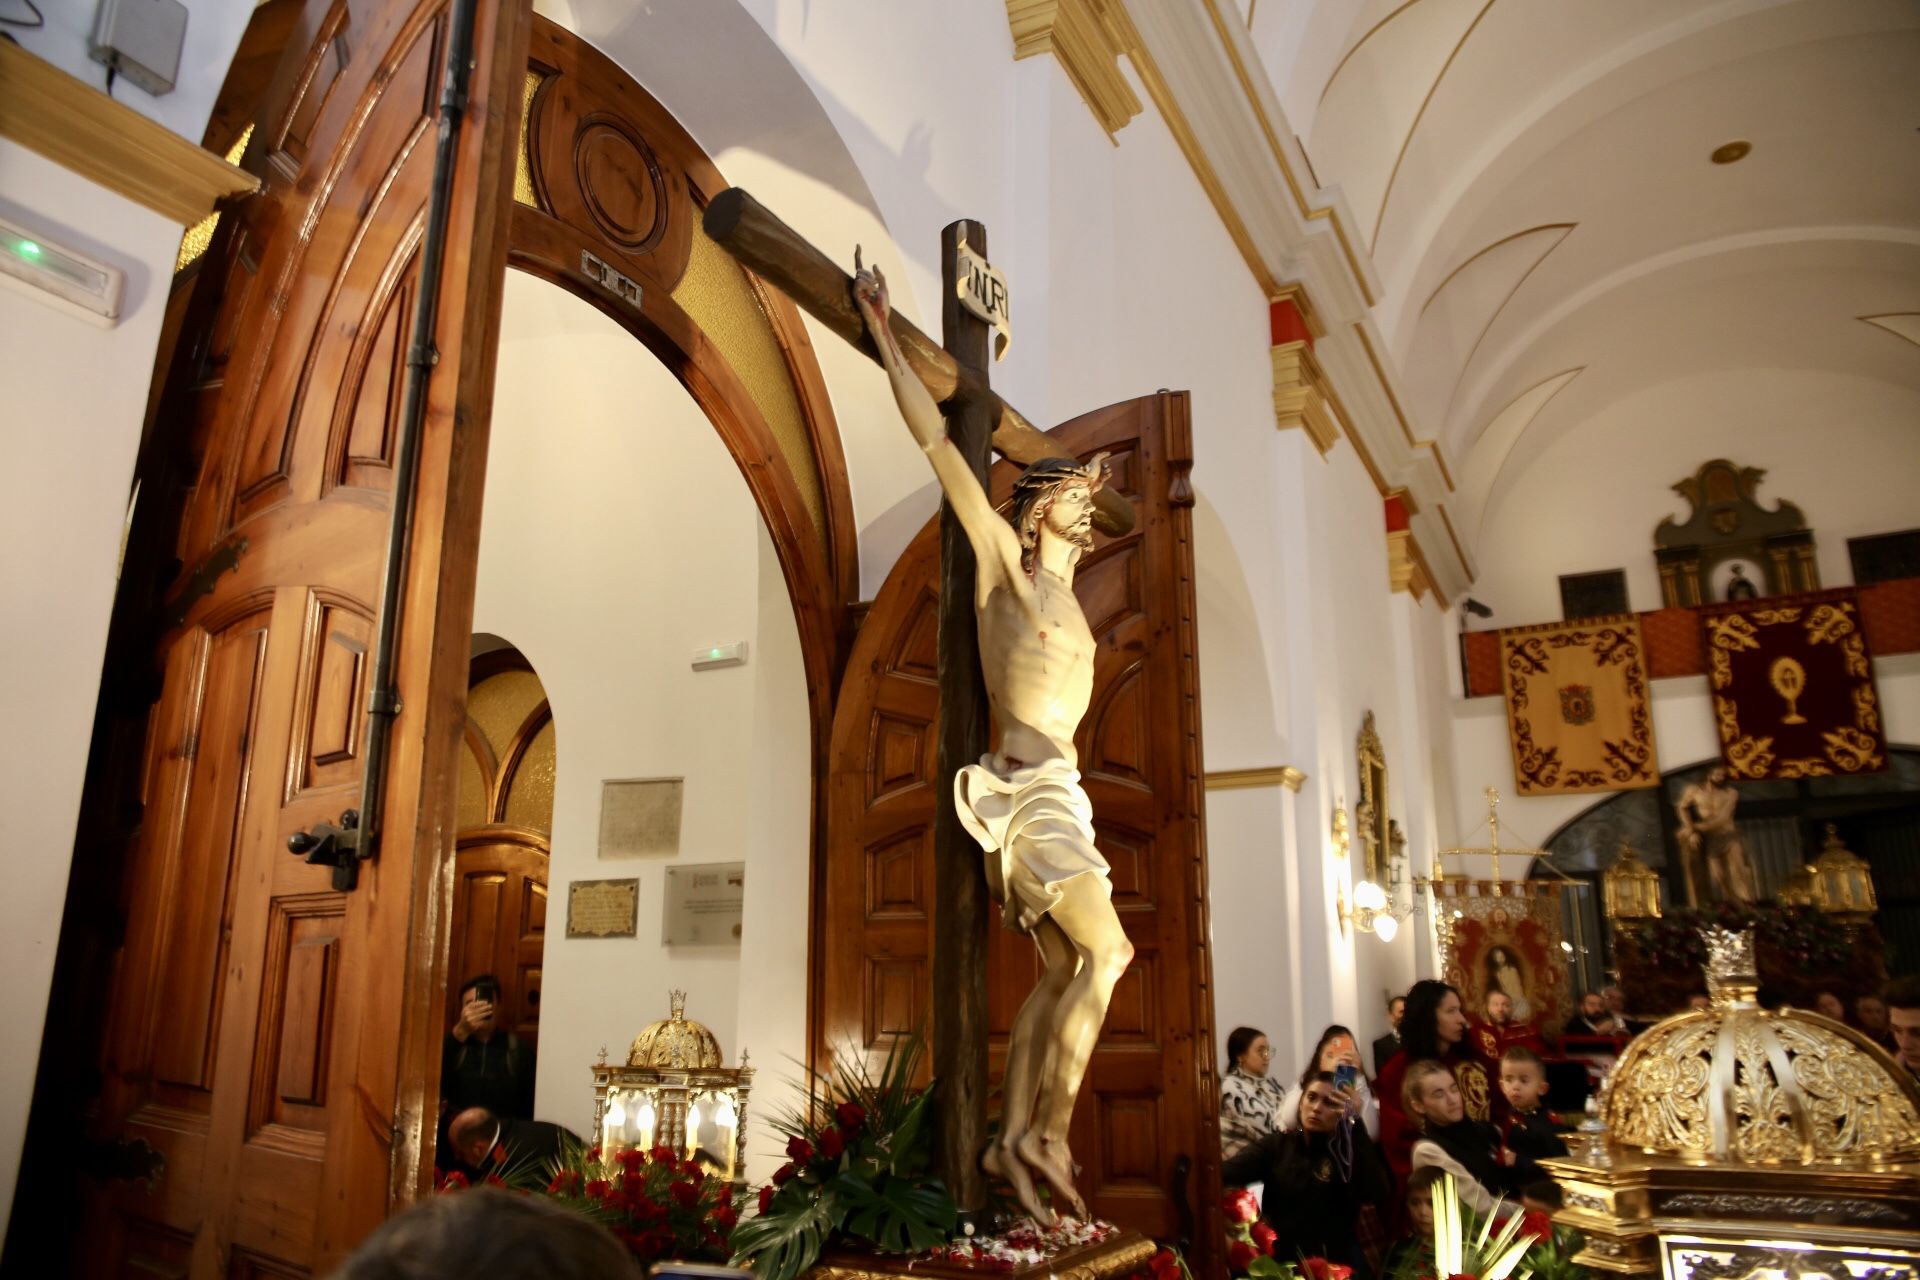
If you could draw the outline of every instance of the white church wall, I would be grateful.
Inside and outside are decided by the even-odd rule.
[[[0,429],[11,464],[0,471],[0,529],[9,552],[0,564],[0,598],[7,600],[8,661],[0,666],[0,720],[15,729],[0,747],[0,849],[10,852],[8,892],[0,898],[0,1023],[9,1029],[0,1057],[0,1204],[10,1206],[36,1066],[63,908],[135,458],[180,227],[157,214],[91,183],[6,139],[0,141],[0,216],[128,272],[122,316],[116,326],[102,329],[12,289],[0,290],[0,324],[9,358],[0,366]]]
[[[713,1028],[731,1062],[738,1059],[745,1024],[770,1097],[805,1046],[810,767],[806,694],[790,603],[751,495],[716,431],[663,365],[589,305],[518,272],[508,274],[481,544],[475,627],[503,637],[524,651],[547,688],[555,714],[558,754],[536,1112],[586,1134],[593,1114],[588,1069],[603,1045],[617,1059],[638,1029],[666,1014],[669,987],[688,990],[688,1014]],[[735,860],[747,864],[745,926],[751,939],[738,948],[670,948],[660,943],[666,867]],[[596,846],[603,779],[665,776],[686,778],[679,855],[674,859],[599,859]],[[638,937],[570,940],[565,935],[566,886],[575,879],[639,877]],[[695,673],[690,657],[698,647],[740,640],[750,644],[747,666]]]
[[[1911,428],[1920,414],[1920,391],[1855,376],[1810,369],[1726,369],[1673,380],[1642,389],[1563,429],[1527,456],[1511,459],[1489,505],[1478,538],[1479,573],[1472,593],[1497,611],[1488,625],[1517,626],[1560,618],[1558,575],[1624,567],[1632,609],[1649,610],[1662,606],[1652,535],[1663,516],[1685,520],[1689,504],[1668,487],[1711,458],[1724,457],[1768,472],[1757,491],[1763,507],[1788,499],[1800,507],[1814,533],[1822,583],[1832,586],[1852,582],[1846,539],[1914,527],[1920,516],[1907,478],[1920,475],[1920,437]],[[1536,432],[1552,425],[1544,415]]]

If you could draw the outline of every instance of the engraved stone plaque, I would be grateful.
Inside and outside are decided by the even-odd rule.
[[[638,879],[577,880],[569,883],[567,903],[567,937],[572,938],[601,937],[633,937],[637,935],[637,917]]]
[[[611,779],[603,781],[598,854],[601,859],[640,857],[672,857],[678,854],[684,784],[681,778]]]

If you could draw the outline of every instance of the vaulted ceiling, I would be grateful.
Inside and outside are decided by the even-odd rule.
[[[1377,0],[1239,0],[1255,44],[1320,182],[1341,189],[1384,287],[1374,317],[1395,358],[1408,411],[1455,464],[1457,525],[1469,540],[1483,510],[1545,445],[1635,389],[1702,370],[1757,367],[1834,370],[1920,389],[1920,160],[1920,4],[1907,0]]]

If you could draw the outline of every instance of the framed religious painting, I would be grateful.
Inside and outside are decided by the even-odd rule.
[[[1360,802],[1356,810],[1356,833],[1364,851],[1364,878],[1382,886],[1390,882],[1389,860],[1392,852],[1394,834],[1388,808],[1388,777],[1383,745],[1377,731],[1373,712],[1367,711],[1357,742],[1357,755],[1359,774]]]

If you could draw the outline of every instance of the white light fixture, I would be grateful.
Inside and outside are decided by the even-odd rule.
[[[618,1092],[611,1095],[609,1107],[606,1114],[606,1121],[608,1129],[616,1129],[624,1127],[627,1117]]]

